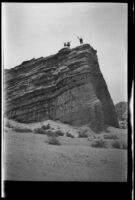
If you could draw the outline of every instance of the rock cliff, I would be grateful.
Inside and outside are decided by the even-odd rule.
[[[120,102],[115,105],[116,112],[119,120],[123,120],[127,119],[127,102],[123,102],[125,101],[121,102]]]
[[[96,51],[89,44],[85,44],[72,49],[63,48],[56,54],[45,58],[43,57],[36,59],[35,58],[24,62],[20,65],[8,70],[5,70],[5,109],[5,114],[9,119],[13,119],[19,122],[30,123],[50,119],[57,120],[74,125],[79,125],[88,124],[95,130],[102,130],[105,124],[110,125],[115,127],[119,127],[114,105],[109,93],[106,83],[100,70]]]
[[[127,128],[128,123],[127,125],[128,119],[128,109],[127,102],[123,101],[118,103],[115,105],[115,108],[117,116],[119,122],[120,128]]]

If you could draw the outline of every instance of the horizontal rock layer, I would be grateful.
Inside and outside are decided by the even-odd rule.
[[[85,44],[72,49],[64,48],[60,50],[57,54],[44,58],[34,59],[27,61],[16,67],[5,71],[5,114],[9,119],[13,119],[19,122],[23,122],[27,123],[40,121],[48,119],[57,120],[75,125],[89,124],[94,130],[101,130],[104,126],[106,124],[113,126],[118,127],[118,123],[114,106],[105,81],[99,67],[96,51],[89,44]]]

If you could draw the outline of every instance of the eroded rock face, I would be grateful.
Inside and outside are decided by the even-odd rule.
[[[9,119],[13,119],[17,121],[27,123],[40,121],[48,119],[58,120],[75,125],[89,124],[94,130],[100,130],[107,124],[115,127],[119,127],[114,106],[105,81],[99,67],[98,60],[96,52],[89,44],[85,44],[72,49],[63,48],[56,54],[45,58],[43,57],[24,62],[20,65],[5,72],[6,89],[5,87],[6,95],[6,115]]]
[[[128,109],[127,102],[122,101],[122,102],[117,103],[115,106],[115,108],[118,119],[120,127],[121,128],[122,128],[126,129],[128,125]]]
[[[126,120],[127,118],[127,102],[123,102],[125,101],[121,102],[120,102],[115,105],[116,113],[118,117],[119,120]]]

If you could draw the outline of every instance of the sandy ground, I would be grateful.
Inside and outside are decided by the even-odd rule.
[[[71,138],[64,136],[59,136],[58,139],[61,145],[52,145],[48,144],[48,137],[45,135],[30,133],[21,133],[13,131],[11,128],[6,128],[4,136],[4,159],[5,179],[8,180],[48,181],[111,181],[120,182],[127,181],[127,150],[123,149],[101,148],[95,148],[90,146],[90,141],[86,138]],[[120,130],[110,128],[110,131],[120,132]],[[72,128],[67,125],[67,129]],[[31,125],[32,129],[35,126]],[[123,133],[124,138],[126,133]]]

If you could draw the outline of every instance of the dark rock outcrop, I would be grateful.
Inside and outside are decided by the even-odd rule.
[[[110,125],[115,127],[119,127],[114,105],[109,93],[107,86],[99,67],[96,51],[89,44],[85,44],[72,49],[64,48],[60,50],[57,54],[45,58],[43,57],[26,61],[16,67],[5,71],[5,76],[6,106],[5,104],[6,111],[6,115],[9,119],[13,119],[20,122],[30,123],[49,119],[58,120],[75,125],[89,124],[94,130],[102,130],[105,124]]]

